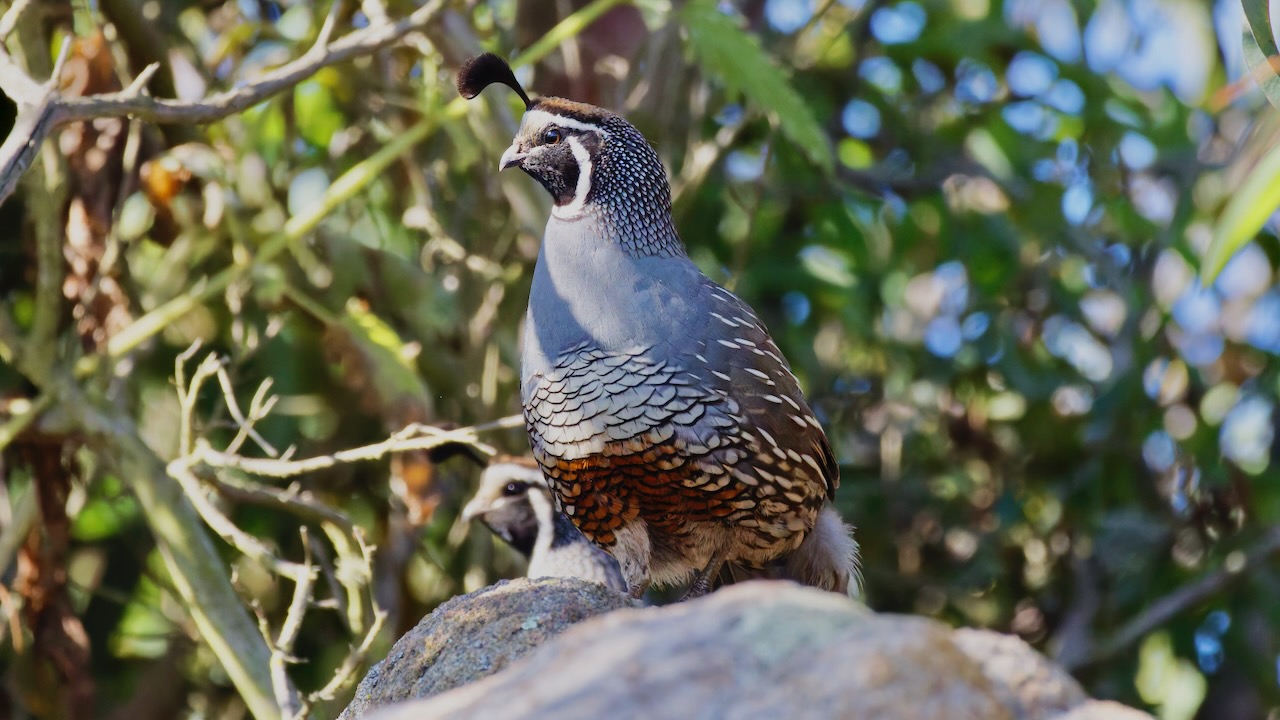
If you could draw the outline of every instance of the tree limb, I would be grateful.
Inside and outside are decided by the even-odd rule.
[[[194,101],[157,98],[144,94],[145,84],[159,67],[149,66],[125,90],[86,97],[64,97],[57,90],[57,71],[46,85],[39,85],[23,72],[8,54],[0,47],[0,89],[18,105],[18,117],[13,130],[0,148],[0,205],[11,195],[18,180],[30,165],[37,149],[53,130],[67,123],[103,117],[132,117],[152,122],[198,124],[212,122],[240,112],[298,84],[325,67],[383,49],[411,33],[423,29],[435,19],[444,5],[444,0],[433,0],[400,21],[369,26],[330,42],[336,16],[331,12],[312,47],[300,57],[264,75],[256,81]],[[21,10],[16,3],[0,20],[0,31],[13,22],[8,18]]]
[[[46,387],[60,402],[113,473],[125,481],[138,501],[157,541],[157,548],[186,611],[190,613],[202,641],[208,644],[255,718],[280,718],[270,678],[270,651],[246,609],[227,579],[223,562],[181,486],[166,475],[164,464],[138,436],[136,428],[127,418],[100,410],[69,377],[59,375]]]
[[[1107,660],[1122,652],[1154,630],[1164,625],[1181,613],[1213,597],[1230,585],[1246,577],[1248,572],[1269,561],[1280,552],[1280,526],[1273,526],[1267,530],[1257,542],[1246,550],[1231,553],[1222,567],[1214,570],[1151,603],[1144,611],[1124,624],[1117,630],[1109,635],[1107,640],[1098,644],[1093,652],[1081,662],[1066,666],[1070,670]]]

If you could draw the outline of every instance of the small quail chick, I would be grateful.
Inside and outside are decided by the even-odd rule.
[[[482,474],[479,488],[475,496],[465,507],[462,514],[464,520],[478,519],[528,559],[527,577],[573,577],[599,583],[620,592],[627,590],[616,561],[604,551],[589,542],[568,518],[554,508],[549,488],[540,470],[531,458],[498,457]]]

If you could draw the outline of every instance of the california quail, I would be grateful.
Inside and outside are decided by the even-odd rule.
[[[482,474],[479,488],[475,496],[463,509],[462,519],[478,519],[528,559],[527,577],[574,577],[602,584],[620,592],[627,591],[617,563],[610,555],[588,541],[565,515],[554,508],[550,491],[540,469],[531,458],[500,457],[495,459]]]
[[[749,306],[700,272],[688,256],[672,222],[667,174],[656,152],[632,124],[607,109],[554,97],[530,100],[503,59],[487,53],[469,61],[458,74],[458,92],[470,99],[495,81],[515,89],[527,107],[520,130],[500,160],[500,169],[518,166],[550,192],[554,204],[535,267],[522,348],[521,394],[533,455],[544,470],[560,508],[587,537],[617,558],[632,594],[639,596],[651,582],[662,586],[691,582],[687,598],[708,591],[723,567],[800,582],[839,592],[857,592],[857,547],[850,530],[828,503],[838,485],[838,469],[824,432],[810,410],[785,359]]]

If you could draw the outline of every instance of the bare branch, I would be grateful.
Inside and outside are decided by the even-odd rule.
[[[56,92],[60,83],[61,76],[66,63],[69,57],[72,45],[72,37],[65,37],[61,46],[51,74],[45,85],[48,90]]]
[[[10,7],[0,19],[0,44],[1,46],[13,31],[21,15],[31,5],[31,0],[14,0]]]
[[[260,627],[270,649],[270,684],[278,707],[283,717],[304,717],[314,702],[331,699],[351,681],[383,629],[387,614],[377,606],[372,585],[374,547],[366,542],[362,530],[339,510],[319,502],[295,486],[282,490],[234,477],[236,471],[267,477],[292,477],[344,463],[378,459],[395,452],[436,447],[448,443],[465,443],[491,455],[495,451],[477,439],[482,431],[523,426],[523,419],[517,415],[471,427],[447,431],[427,425],[412,424],[380,443],[322,456],[293,461],[287,457],[259,459],[242,457],[236,453],[249,437],[271,454],[275,450],[254,432],[253,425],[267,416],[273,404],[269,382],[261,383],[246,414],[239,408],[226,367],[216,354],[205,356],[188,378],[185,366],[199,350],[195,344],[177,358],[174,374],[181,411],[180,457],[169,463],[166,472],[178,481],[204,522],[237,550],[295,582],[294,595],[284,621],[274,642],[264,615],[259,613]],[[353,634],[361,637],[324,688],[299,699],[288,679],[287,666],[294,661],[292,648],[308,608],[319,605],[314,598],[315,582],[322,571],[335,597],[323,605],[343,613]],[[322,548],[314,548],[304,529],[304,562],[300,564],[280,559],[258,539],[236,526],[207,496],[208,487],[228,498],[271,506],[318,524],[339,556],[337,572],[327,566]],[[196,437],[195,409],[202,385],[214,378],[221,386],[224,403],[240,429],[225,450],[215,450],[207,439]],[[199,465],[217,471],[213,480],[196,476]],[[321,556],[321,566],[313,564],[313,555]]]
[[[375,612],[374,620],[359,645],[353,648],[349,653],[330,681],[321,689],[310,694],[308,700],[313,704],[319,701],[332,699],[353,679],[355,671],[362,665],[373,643],[380,633],[387,617],[387,613],[380,609]]]
[[[259,540],[239,528],[211,502],[185,459],[180,459],[169,464],[166,469],[168,475],[178,481],[194,507],[206,524],[228,543],[241,553],[266,567],[276,574],[296,580],[309,570],[298,564],[281,558]]]
[[[523,427],[523,416],[515,415],[470,427],[451,430],[447,430],[421,425],[412,425],[381,442],[325,455],[298,460],[246,458],[213,449],[207,442],[199,441],[192,457],[213,467],[234,469],[255,475],[280,478],[297,476],[353,462],[375,460],[396,452],[431,449],[454,442],[468,444],[488,455],[496,454],[496,450],[478,441],[478,433],[494,430]]]
[[[318,51],[323,52],[328,46],[329,41],[336,26],[337,20],[343,4],[341,0],[335,0],[330,6],[329,11],[313,45],[312,51]]]
[[[147,86],[160,69],[159,63],[151,63],[141,71],[123,92],[127,94],[138,95],[144,94]]]
[[[189,403],[195,402],[189,399],[188,386],[185,371],[185,365],[192,358],[202,345],[202,341],[197,338],[186,350],[179,354],[175,360],[175,382],[181,411],[179,415],[179,455],[183,456],[190,455],[194,431],[192,426],[193,418],[193,412],[189,412]]]
[[[41,144],[56,125],[56,107],[53,93],[45,93],[35,104],[25,105],[14,92],[13,86],[0,79],[0,88],[19,104],[20,110],[11,132],[0,147],[0,205],[11,194],[21,177],[31,165]],[[7,71],[0,59],[0,78],[4,77]]]
[[[218,365],[217,377],[224,396],[224,401],[233,419],[238,424],[238,433],[225,450],[229,453],[236,453],[247,439],[252,439],[264,452],[273,457],[279,456],[278,451],[254,429],[254,425],[265,416],[264,408],[268,411],[275,403],[275,399],[266,397],[271,385],[270,377],[259,386],[251,403],[250,413],[247,418],[240,409],[234,393],[230,378],[224,366]]]
[[[38,83],[28,76],[8,54],[0,40],[0,88],[18,107],[18,114],[13,127],[0,149],[0,204],[11,194],[20,178],[31,165],[42,142],[59,123],[59,79],[71,49],[71,39],[67,37],[62,44],[51,75],[44,84]],[[0,21],[0,39],[11,32],[25,7],[25,3],[15,3]]]
[[[359,645],[352,648],[329,682],[319,690],[309,695],[306,703],[310,705],[322,700],[332,700],[354,677],[354,673],[363,663],[372,645],[380,633],[388,614],[380,608],[375,608],[373,618]],[[373,565],[373,547],[365,543],[361,534],[357,533],[356,537],[364,564],[371,576]]]
[[[0,205],[11,195],[20,177],[30,166],[39,147],[54,129],[68,123],[104,117],[131,117],[153,122],[196,124],[212,122],[240,112],[294,86],[328,66],[381,50],[432,23],[446,3],[442,0],[432,0],[399,22],[370,25],[330,43],[339,3],[335,2],[312,47],[298,58],[263,75],[256,81],[194,101],[155,98],[145,93],[145,87],[159,67],[149,66],[123,91],[84,97],[62,97],[57,91],[57,79],[70,46],[65,43],[50,84],[42,85],[31,79],[0,46],[0,89],[19,105],[18,119],[0,149]],[[15,2],[0,20],[0,38],[11,30],[27,3]]]
[[[158,123],[208,123],[245,110],[301,82],[325,67],[375,52],[392,44],[411,32],[422,29],[432,22],[444,5],[444,0],[433,0],[397,23],[366,27],[329,43],[323,31],[312,48],[295,60],[267,73],[254,82],[195,101],[163,99],[122,92],[105,94],[84,98],[68,98],[59,102],[59,123],[103,117],[118,117],[127,115]]]
[[[1267,530],[1257,542],[1246,550],[1230,553],[1222,567],[1207,573],[1197,580],[1181,587],[1150,604],[1145,610],[1115,631],[1078,665],[1089,665],[1109,659],[1122,652],[1151,632],[1167,623],[1179,614],[1212,598],[1230,585],[1247,576],[1248,571],[1269,561],[1280,552],[1280,526],[1273,526]],[[1068,669],[1075,669],[1072,665],[1067,665]]]
[[[301,535],[304,554],[303,566],[306,572],[296,578],[293,596],[276,640],[272,645],[271,661],[272,682],[283,717],[301,717],[301,701],[288,676],[287,665],[296,661],[292,652],[309,605],[311,601],[316,572],[311,560],[311,552],[306,528],[302,526],[299,530]]]
[[[209,498],[192,468],[199,462],[193,456],[185,455],[169,463],[166,469],[168,475],[178,481],[203,521],[229,544],[245,555],[264,565],[277,574],[299,581],[303,574],[312,570],[280,558],[255,537],[243,531],[221,512]],[[221,362],[215,354],[210,354],[200,364],[184,389],[179,384],[179,394],[182,419],[181,424],[183,435],[180,439],[180,447],[189,448],[192,443],[195,407],[201,388],[206,381],[225,373]],[[191,353],[190,349],[180,356],[175,365],[175,375],[180,381],[183,377],[182,360]],[[224,388],[230,388],[228,380]]]

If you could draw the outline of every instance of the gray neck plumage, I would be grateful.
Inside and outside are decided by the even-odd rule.
[[[653,306],[659,298],[670,295],[659,286],[691,280],[696,270],[672,234],[666,237],[639,228],[624,238],[609,235],[620,221],[606,214],[590,212],[573,221],[551,217],[534,271],[524,343],[525,371],[532,371],[580,345],[611,351],[652,344],[670,332],[663,316]]]
[[[590,164],[590,189],[578,214],[554,212],[552,222],[583,223],[603,242],[617,243],[629,256],[685,256],[685,249],[675,229],[671,215],[671,196],[665,169],[658,154],[634,128],[620,121],[605,123],[610,135],[603,147]]]
[[[626,255],[632,257],[686,257],[686,250],[676,231],[669,212],[651,213],[629,211],[625,203],[588,203],[579,215],[568,218],[553,214],[547,226],[546,237],[562,234],[580,234],[596,238],[598,243],[613,243]]]

